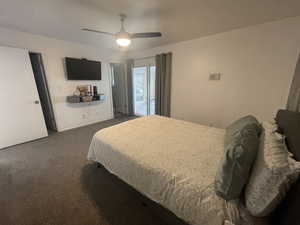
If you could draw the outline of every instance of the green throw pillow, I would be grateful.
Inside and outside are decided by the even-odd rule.
[[[224,142],[225,146],[230,142],[232,137],[235,133],[239,131],[247,125],[253,124],[256,125],[257,132],[258,132],[260,136],[260,134],[262,129],[260,124],[257,119],[253,116],[252,115],[248,115],[248,116],[243,117],[235,121],[226,128],[225,143]]]
[[[216,193],[220,196],[227,200],[238,199],[244,187],[247,182],[250,175],[250,171],[256,157],[258,149],[259,143],[259,138],[261,131],[261,127],[257,120],[254,117],[252,118],[248,116],[243,118],[247,121],[238,121],[229,126],[226,130],[226,136],[227,140],[225,142],[225,151],[223,159],[221,162],[215,181],[215,185]],[[257,121],[254,122],[253,118]]]

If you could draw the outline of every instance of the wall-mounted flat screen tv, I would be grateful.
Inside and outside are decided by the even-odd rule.
[[[101,80],[101,62],[97,61],[93,61],[85,59],[79,59],[66,57],[65,59],[67,74],[67,79],[70,80]]]

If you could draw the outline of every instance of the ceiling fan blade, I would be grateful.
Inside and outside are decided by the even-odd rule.
[[[103,34],[114,36],[115,34],[107,32],[100,31],[86,28],[81,29],[84,31],[86,31],[93,32]]]
[[[156,37],[160,37],[163,35],[159,32],[147,32],[145,33],[135,33],[131,34],[131,38],[151,38]]]

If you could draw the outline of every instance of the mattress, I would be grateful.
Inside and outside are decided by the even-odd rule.
[[[87,158],[100,163],[108,170],[152,200],[160,204],[191,225],[233,225],[248,224],[246,225],[259,224],[243,208],[239,200],[231,201],[226,201],[216,195],[214,191],[214,179],[224,150],[223,146],[225,130],[196,124],[155,115],[136,119],[126,122],[101,130],[94,135],[90,147]]]

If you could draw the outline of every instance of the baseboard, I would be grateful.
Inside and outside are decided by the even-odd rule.
[[[85,123],[81,123],[70,127],[63,128],[58,130],[58,132],[61,132],[69,130],[74,129],[81,127],[87,126],[90,125],[101,122],[113,119],[115,117],[108,117],[108,118],[101,120],[97,120],[89,121]]]

